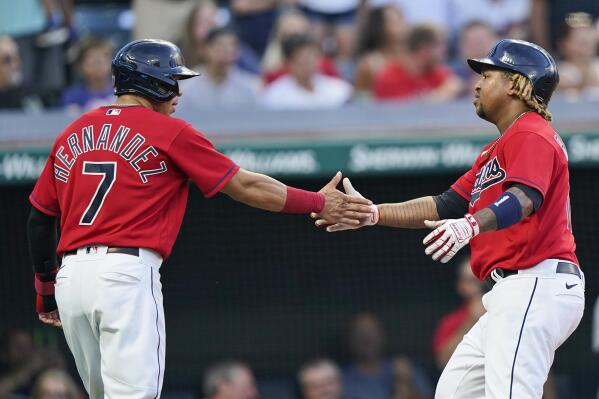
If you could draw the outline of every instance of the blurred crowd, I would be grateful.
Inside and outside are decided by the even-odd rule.
[[[34,110],[61,108],[78,112],[113,101],[110,62],[113,52],[130,39],[151,38],[170,40],[181,46],[188,65],[201,72],[202,77],[182,82],[183,97],[179,103],[182,111],[216,108],[255,107],[279,109],[335,108],[351,102],[376,101],[446,101],[469,96],[477,77],[467,66],[465,59],[485,56],[499,37],[531,40],[549,49],[559,61],[561,79],[558,95],[571,101],[599,101],[599,3],[595,1],[517,0],[284,0],[137,0],[128,1],[20,0],[0,3],[0,108]]]
[[[428,369],[405,354],[389,354],[387,333],[382,321],[376,314],[368,312],[360,312],[351,317],[346,331],[342,333],[346,338],[347,361],[340,366],[329,353],[306,360],[298,369],[293,386],[288,385],[273,392],[261,393],[250,364],[234,359],[222,360],[206,368],[201,385],[190,390],[166,392],[163,396],[168,399],[192,399],[196,398],[215,399],[285,399],[293,397],[304,399],[432,399],[434,392],[434,377]],[[35,343],[29,330],[15,329],[8,332],[0,349],[0,399],[80,399],[84,397],[80,382],[76,374],[70,374],[63,353]],[[482,301],[485,290],[483,283],[471,273],[469,257],[465,256],[456,266],[455,286],[457,295],[462,301],[458,307],[438,320],[431,343],[430,357],[434,358],[438,373],[444,368],[456,347],[467,332],[485,312]],[[559,390],[552,372],[544,388],[543,399],[556,399],[560,397],[572,397],[567,393]]]

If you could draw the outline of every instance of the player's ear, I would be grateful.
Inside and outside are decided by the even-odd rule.
[[[512,73],[505,71],[506,72],[502,72],[502,76],[504,84],[505,89],[506,87],[507,94],[511,96],[516,95],[516,89],[514,80],[512,78]]]

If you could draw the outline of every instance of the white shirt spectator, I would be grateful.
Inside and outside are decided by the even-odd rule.
[[[299,0],[299,4],[311,10],[322,13],[327,14],[334,14],[348,12],[357,9],[361,0]]]
[[[313,90],[310,91],[299,85],[295,79],[288,75],[281,77],[275,81],[264,90],[262,100],[262,104],[266,107],[272,109],[311,109],[334,108],[339,107],[346,103],[351,97],[352,93],[352,86],[348,83],[340,79],[317,74],[313,79]]]
[[[399,9],[407,21],[411,24],[431,23],[447,31],[451,26],[450,20],[451,12],[451,0],[369,0],[370,7],[380,7],[388,5],[394,5]]]
[[[463,26],[472,21],[482,21],[491,25],[496,31],[501,32],[506,30],[510,25],[526,21],[530,17],[531,0],[526,0],[454,0],[453,12],[451,16],[453,32],[459,32]]]
[[[257,88],[258,82],[255,76],[242,70],[237,67],[232,67],[228,74],[226,79],[218,84],[210,80],[205,74],[193,79],[183,80],[179,82],[183,95],[179,101],[178,112],[189,112],[200,109],[229,108],[235,108],[253,106],[256,104],[257,96]]]

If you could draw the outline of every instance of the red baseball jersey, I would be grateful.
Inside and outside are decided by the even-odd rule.
[[[471,263],[473,272],[481,279],[485,279],[493,269],[499,267],[512,270],[529,268],[546,259],[554,258],[578,263],[575,253],[575,243],[571,225],[569,191],[569,178],[567,154],[564,143],[548,122],[535,112],[528,112],[515,121],[499,139],[486,146],[476,160],[472,168],[461,177],[451,187],[469,202],[469,212],[474,213],[488,206],[514,183],[522,183],[539,191],[544,199],[538,210],[513,226],[497,231],[484,233],[471,239]]]
[[[60,216],[61,236],[57,250],[59,254],[85,246],[96,244],[111,246],[140,247],[154,249],[164,258],[168,257],[180,228],[186,205],[190,178],[207,198],[215,195],[240,169],[229,158],[218,152],[208,140],[185,121],[158,113],[141,106],[115,107],[111,106],[98,108],[83,115],[65,129],[56,139],[45,167],[29,198],[33,206],[43,213],[53,216]]]

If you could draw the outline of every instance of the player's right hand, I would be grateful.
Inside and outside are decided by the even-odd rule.
[[[55,310],[50,312],[44,313],[39,313],[38,316],[39,320],[46,324],[49,324],[54,326],[58,328],[62,328],[62,324],[60,318],[58,310]]]
[[[317,219],[315,223],[318,227],[327,225],[327,231],[332,232],[357,229],[366,226],[371,226],[377,224],[380,216],[379,211],[377,206],[371,203],[368,217],[360,219],[358,224],[352,224],[340,223],[330,224],[324,219],[318,218],[318,215],[314,213],[311,214],[312,217]],[[343,183],[344,189],[346,193],[353,198],[358,198],[365,199],[365,197],[355,189],[348,178],[344,178]]]
[[[319,192],[325,195],[325,204],[323,210],[317,214],[313,214],[313,217],[318,219],[316,225],[330,225],[341,224],[353,226],[359,226],[363,220],[372,217],[372,201],[360,196],[353,196],[345,194],[336,188],[342,177],[341,172],[337,172],[330,182],[322,188]]]

